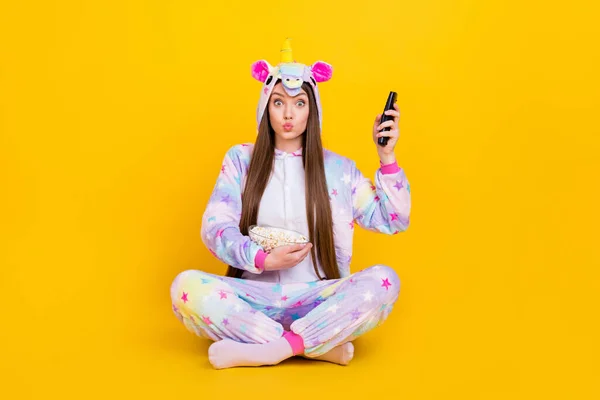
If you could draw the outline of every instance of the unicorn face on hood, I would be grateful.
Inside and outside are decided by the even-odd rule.
[[[279,79],[288,95],[293,96],[297,95],[300,91],[301,87],[304,82],[308,83],[312,88],[317,106],[318,115],[321,129],[322,127],[322,112],[320,98],[317,86],[317,82],[324,82],[329,80],[332,76],[333,69],[331,65],[322,61],[318,61],[310,66],[293,61],[292,50],[290,44],[290,39],[286,39],[281,50],[281,61],[277,66],[272,66],[265,60],[260,60],[253,63],[251,69],[252,76],[263,84],[257,109],[257,129],[260,124],[273,89]]]

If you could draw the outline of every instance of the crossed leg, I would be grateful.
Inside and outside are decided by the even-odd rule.
[[[274,365],[294,355],[300,355],[307,358],[347,365],[353,357],[354,349],[351,341],[379,325],[386,319],[398,297],[400,284],[398,277],[390,267],[374,266],[342,279],[317,282],[282,285],[223,277],[192,270],[179,274],[171,287],[174,314],[181,320],[188,329],[198,335],[216,341],[209,349],[209,361],[217,369],[241,366]]]

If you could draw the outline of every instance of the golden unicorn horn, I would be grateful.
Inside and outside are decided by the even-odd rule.
[[[287,38],[284,42],[281,49],[281,62],[284,63],[292,63],[293,61],[291,43],[290,45],[291,38]]]

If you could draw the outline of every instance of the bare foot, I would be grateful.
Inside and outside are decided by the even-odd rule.
[[[318,360],[330,362],[342,365],[348,365],[352,359],[354,355],[354,346],[350,341],[341,345],[337,346],[328,352],[320,356],[316,357],[310,357],[302,356],[306,358],[313,360]]]
[[[293,355],[292,349],[287,340],[283,337],[272,342],[264,344],[246,344],[227,339],[221,340],[212,344],[209,348],[208,353],[208,359],[215,369],[220,369],[243,366],[250,366],[273,365],[277,364]]]

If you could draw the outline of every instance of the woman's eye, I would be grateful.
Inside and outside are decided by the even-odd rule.
[[[297,105],[302,106],[306,105],[305,104],[305,102],[301,100],[297,102]]]
[[[274,103],[276,105],[281,105],[282,104],[281,100],[275,100]]]

